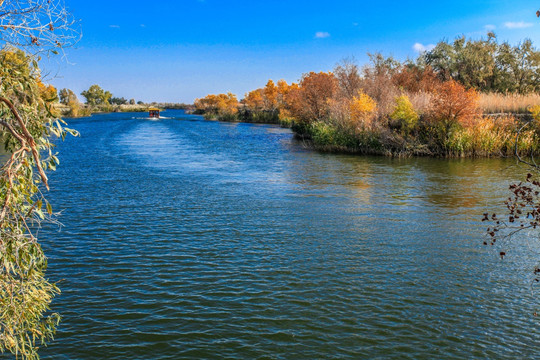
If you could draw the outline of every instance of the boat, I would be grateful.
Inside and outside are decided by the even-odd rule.
[[[148,109],[149,113],[149,117],[152,118],[160,118],[160,110],[156,108],[150,108]]]

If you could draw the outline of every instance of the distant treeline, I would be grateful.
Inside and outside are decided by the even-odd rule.
[[[159,103],[155,102],[149,103],[145,103],[134,99],[128,100],[123,97],[116,97],[110,92],[103,89],[98,85],[92,85],[89,89],[82,92],[81,94],[86,100],[84,104],[81,103],[73,91],[69,89],[61,89],[58,93],[58,99],[64,116],[73,117],[89,116],[91,113],[100,112],[142,112],[147,111],[149,107],[155,107],[163,109],[181,109],[194,111],[194,106],[182,103]]]
[[[282,80],[275,83],[271,80],[264,87],[247,93],[240,102],[234,94],[209,95],[195,102],[196,109],[210,119],[233,121],[280,123],[291,126],[297,135],[321,150],[384,154],[455,156],[493,156],[510,154],[513,150],[513,140],[518,120],[510,116],[494,118],[483,115],[483,109],[504,108],[505,98],[510,104],[517,97],[538,102],[540,87],[540,55],[529,39],[515,46],[497,42],[494,34],[489,33],[487,39],[467,40],[462,36],[451,43],[443,41],[413,61],[400,62],[391,57],[385,57],[380,54],[370,54],[370,65],[359,67],[354,61],[346,60],[337,65],[333,72],[307,73],[296,83],[288,84]],[[529,133],[521,138],[520,151],[538,151],[537,129],[528,129]],[[480,98],[497,100],[496,106],[483,101],[480,109]],[[530,108],[536,115],[538,108]],[[494,96],[497,92],[504,95]]]

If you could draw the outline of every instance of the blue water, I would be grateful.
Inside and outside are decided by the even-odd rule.
[[[482,247],[484,225],[480,221],[485,210],[500,209],[508,182],[520,178],[524,170],[509,160],[394,159],[316,153],[294,139],[290,131],[275,126],[209,122],[181,111],[166,111],[160,121],[151,121],[138,114],[110,114],[69,121],[71,126],[81,132],[81,138],[71,138],[59,145],[60,170],[52,174],[49,197],[64,227],[47,226],[38,233],[50,259],[48,274],[63,289],[52,305],[63,317],[55,342],[41,351],[42,359],[459,359],[468,358],[511,359],[540,358],[538,319],[533,316],[537,305],[529,287],[529,271],[536,265],[534,253],[519,246],[510,249],[508,258],[501,262],[496,250]]]

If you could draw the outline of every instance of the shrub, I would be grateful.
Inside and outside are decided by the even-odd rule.
[[[399,122],[401,130],[404,135],[410,134],[417,125],[419,117],[407,95],[400,95],[396,100],[396,105],[390,117],[393,120]]]
[[[455,80],[450,80],[440,85],[435,91],[432,102],[431,119],[436,121],[440,121],[447,124],[455,124],[466,125],[479,115],[478,98],[478,93],[474,90],[467,90]]]
[[[362,92],[357,95],[359,96],[354,96],[349,106],[351,122],[358,127],[364,128],[370,125],[377,109],[377,104],[372,98]]]
[[[539,121],[540,121],[540,105],[536,105],[528,108],[528,110],[531,114],[534,120]]]

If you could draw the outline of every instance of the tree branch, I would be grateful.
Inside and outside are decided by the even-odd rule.
[[[6,104],[19,124],[25,138],[30,147],[39,173],[42,181],[46,188],[49,190],[48,179],[41,165],[39,152],[36,144],[34,139],[30,133],[27,129],[23,120],[20,116],[17,110],[13,104],[10,100],[4,97],[0,97],[0,101]]]

